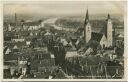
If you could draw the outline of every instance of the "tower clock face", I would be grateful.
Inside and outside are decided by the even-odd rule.
[[[89,34],[90,36],[91,31],[90,26],[88,26],[86,30],[87,35],[90,37]]]
[[[90,33],[91,31],[91,27],[89,25],[87,28],[87,32]]]

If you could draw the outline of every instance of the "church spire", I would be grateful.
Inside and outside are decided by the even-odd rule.
[[[17,16],[15,12],[15,22],[17,22]]]
[[[17,14],[15,12],[15,25],[17,28]]]
[[[92,29],[91,31],[91,26],[89,22],[89,18],[88,9],[87,10],[86,15],[84,23],[84,34],[85,42],[88,43],[90,41],[91,37]]]
[[[106,20],[107,22],[110,18],[111,19],[109,12]]]
[[[88,9],[87,10],[85,20],[84,26],[85,25],[89,22],[89,18]]]
[[[110,19],[110,14],[108,14],[108,19]]]

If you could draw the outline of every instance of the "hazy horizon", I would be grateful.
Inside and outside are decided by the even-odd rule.
[[[20,2],[22,3],[16,2],[10,3],[6,3],[4,6],[4,14],[7,15],[14,15],[14,13],[20,14],[31,15],[37,15],[35,14],[44,16],[59,15],[85,15],[87,9],[89,10],[89,14],[105,14],[109,13],[112,14],[116,14],[123,15],[124,13],[124,4],[126,3],[119,1],[114,1],[116,2],[112,1],[111,2],[109,1],[50,1],[52,2],[48,1],[44,1],[42,2],[38,2],[24,3]]]

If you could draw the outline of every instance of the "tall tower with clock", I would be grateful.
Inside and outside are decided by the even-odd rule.
[[[88,11],[87,9],[86,16],[84,24],[84,38],[86,43],[88,43],[91,38],[91,32],[92,34],[91,26],[89,20],[89,16]]]
[[[107,47],[113,46],[113,26],[112,21],[109,14],[108,13],[107,24]]]

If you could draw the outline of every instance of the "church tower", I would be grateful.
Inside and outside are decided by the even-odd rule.
[[[109,14],[108,13],[107,24],[107,47],[113,46],[113,26],[112,21]]]
[[[15,27],[17,27],[17,14],[15,12]]]
[[[87,9],[86,16],[84,24],[84,38],[86,43],[88,43],[91,38],[91,32],[92,32],[90,23],[89,22],[89,16],[88,11]]]

